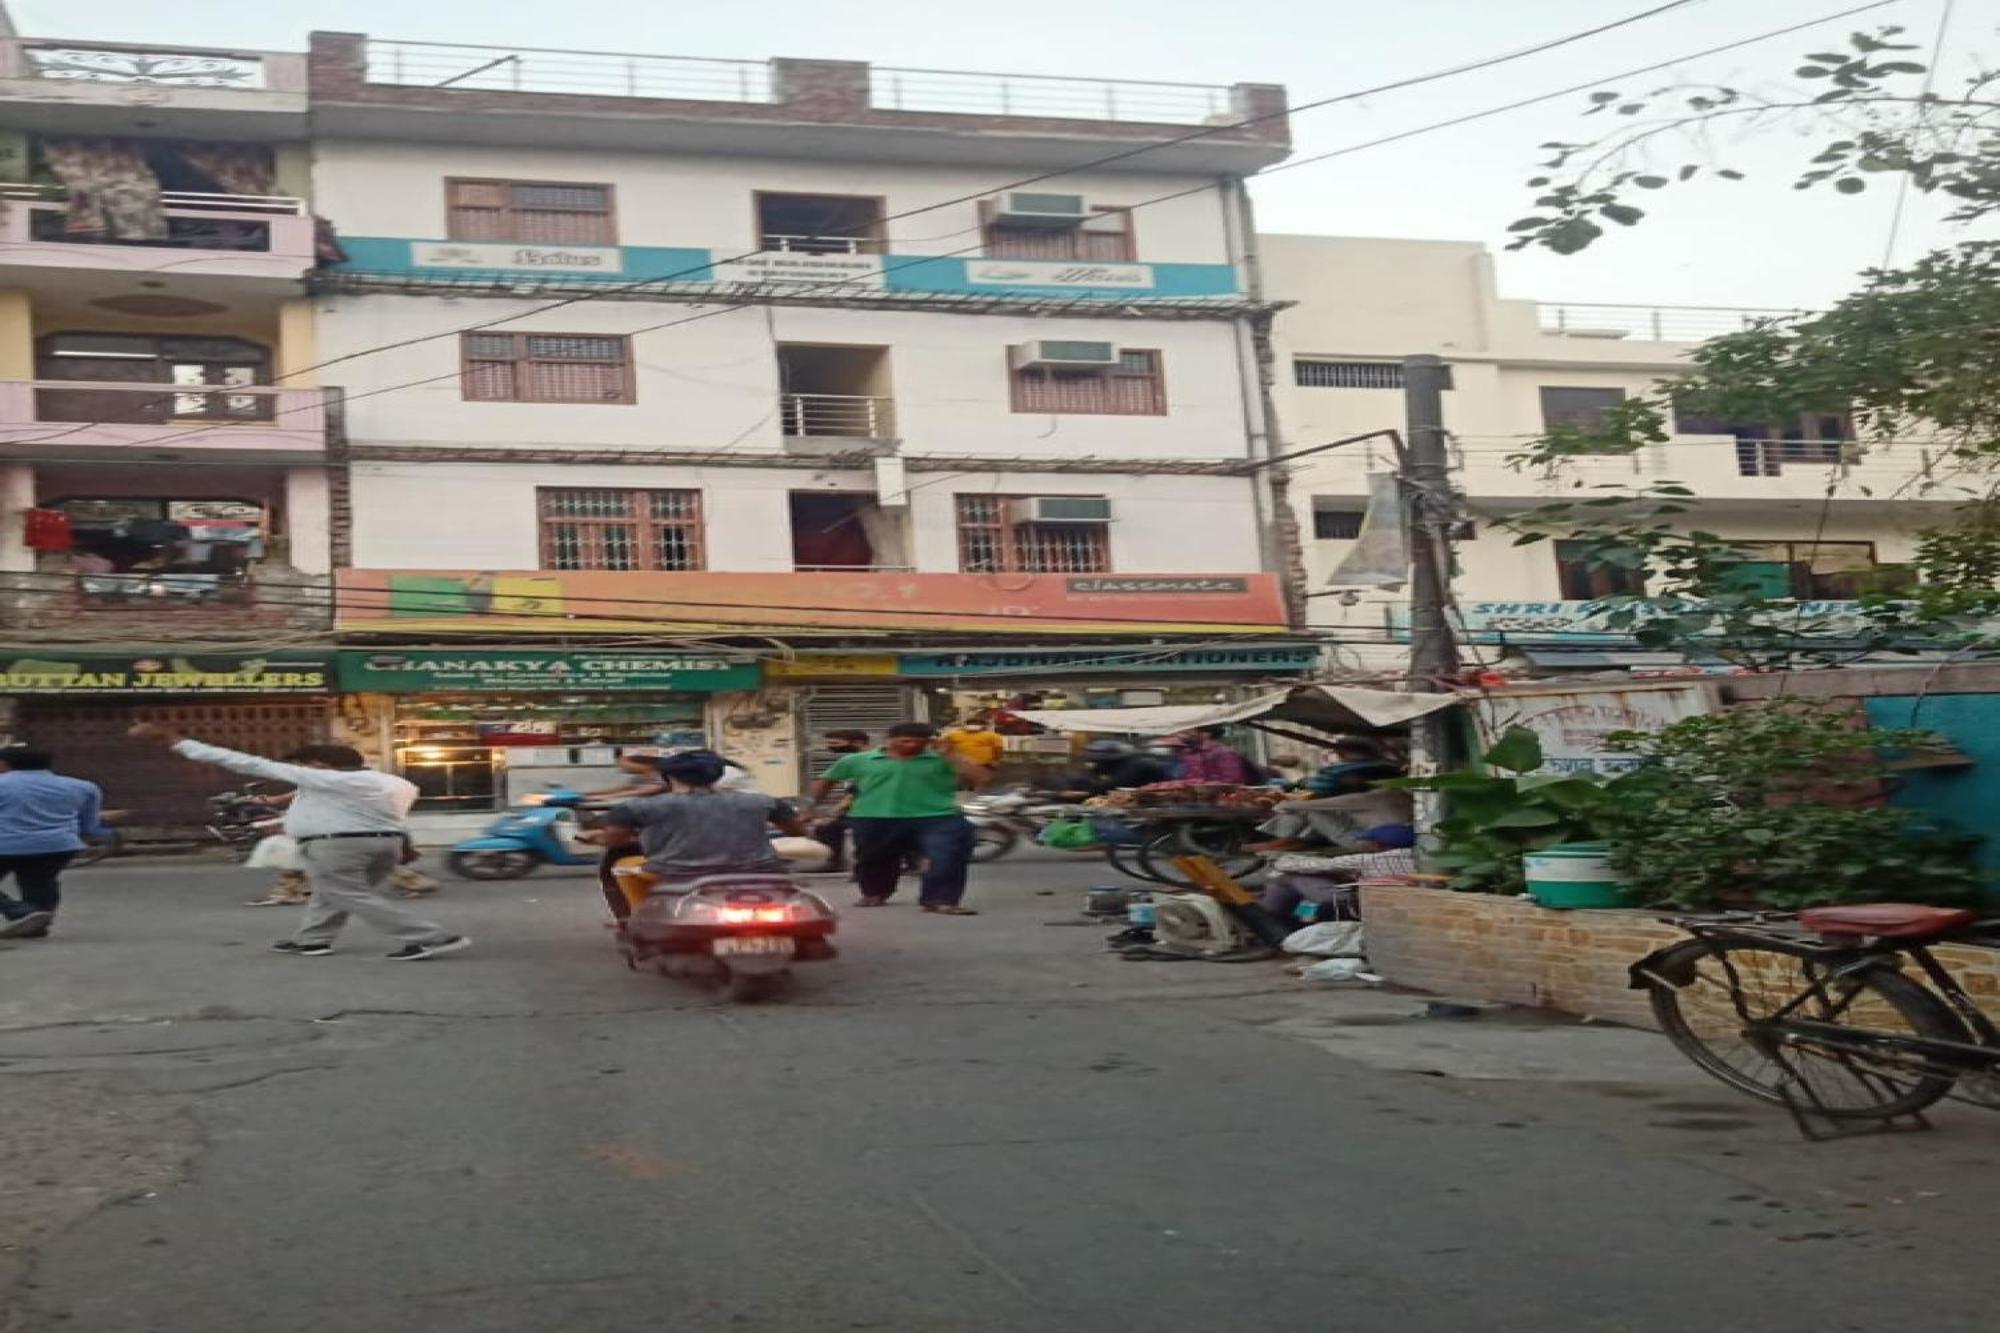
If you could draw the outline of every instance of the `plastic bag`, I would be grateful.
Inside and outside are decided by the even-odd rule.
[[[1064,850],[1081,850],[1097,845],[1098,839],[1090,824],[1081,820],[1058,820],[1043,829],[1038,838],[1041,845]]]
[[[1099,816],[1092,818],[1089,822],[1097,842],[1117,846],[1138,846],[1144,841],[1140,831],[1127,822],[1116,818]]]
[[[299,868],[298,845],[291,837],[281,834],[266,836],[256,843],[245,863],[249,868],[264,869],[294,870]]]
[[[1363,923],[1359,921],[1318,922],[1297,930],[1282,940],[1281,948],[1287,952],[1345,959],[1361,958],[1363,951]]]
[[[828,862],[832,856],[832,848],[816,839],[803,837],[783,836],[770,839],[773,852],[786,861],[809,866],[816,866]]]
[[[1366,964],[1361,958],[1347,957],[1323,959],[1300,969],[1298,975],[1305,979],[1320,981],[1351,981],[1358,980],[1373,983],[1381,979],[1366,971]]]

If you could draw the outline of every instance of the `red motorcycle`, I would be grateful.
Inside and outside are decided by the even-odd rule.
[[[837,956],[831,940],[838,922],[831,905],[783,873],[711,874],[671,890],[652,892],[639,901],[620,924],[618,937],[629,968],[649,963],[663,974],[722,988],[737,1002],[754,1002],[775,997],[790,983],[794,962],[822,961]],[[635,869],[639,858],[622,855],[605,857],[600,872],[608,901],[618,902],[628,897],[617,881],[620,868]]]

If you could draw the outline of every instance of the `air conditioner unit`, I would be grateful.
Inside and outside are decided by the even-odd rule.
[[[1042,339],[1015,346],[1012,350],[1012,363],[1015,369],[1044,368],[1048,369],[1113,367],[1121,363],[1117,345],[1108,342]]]
[[[1044,496],[1026,498],[1015,502],[1014,521],[1025,523],[1052,524],[1109,522],[1112,516],[1110,499],[1103,497],[1074,496]]]
[[[994,213],[995,220],[1010,226],[1059,229],[1078,226],[1089,219],[1091,213],[1085,197],[1080,195],[1028,192],[1008,192],[1001,196]]]

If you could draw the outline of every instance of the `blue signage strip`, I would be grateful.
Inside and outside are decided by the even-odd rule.
[[[1156,672],[1251,672],[1285,674],[1311,671],[1318,663],[1318,650],[1309,646],[1280,645],[1263,647],[1227,647],[1179,650],[1164,648],[1149,652],[1125,647],[1097,650],[1042,652],[981,651],[948,653],[900,654],[900,674],[907,677],[945,677],[1074,673],[1141,674]]]
[[[675,285],[766,281],[790,271],[793,280],[824,293],[836,282],[864,291],[1078,297],[1139,302],[1149,299],[1232,298],[1242,294],[1235,267],[1225,263],[1113,263],[997,260],[965,257],[761,255],[750,260],[718,259],[710,249],[689,247],[595,246],[461,242],[343,235],[346,262],[328,266],[331,272],[418,278],[458,284],[529,280],[616,284],[669,282]]]

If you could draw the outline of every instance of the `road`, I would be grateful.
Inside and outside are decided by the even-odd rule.
[[[783,1005],[735,1008],[615,960],[590,881],[573,876],[449,888],[434,914],[477,937],[477,951],[421,965],[390,965],[359,931],[330,959],[287,959],[263,948],[283,927],[276,910],[241,907],[264,877],[191,861],[79,871],[58,938],[0,946],[0,1326],[8,1333],[532,1333],[613,1330],[952,1333],[1671,1330],[1729,1325],[1763,1332],[1990,1328],[1990,1181],[2000,1119],[1948,1109],[1935,1132],[1808,1146],[1777,1116],[1691,1074],[1652,1036],[1587,1028],[1438,1025],[1404,998],[1313,989],[1268,965],[1128,964],[1103,954],[1100,929],[1067,927],[1091,868],[1041,859],[981,871],[975,919],[927,918],[906,905],[848,915],[842,960],[818,968]]]

